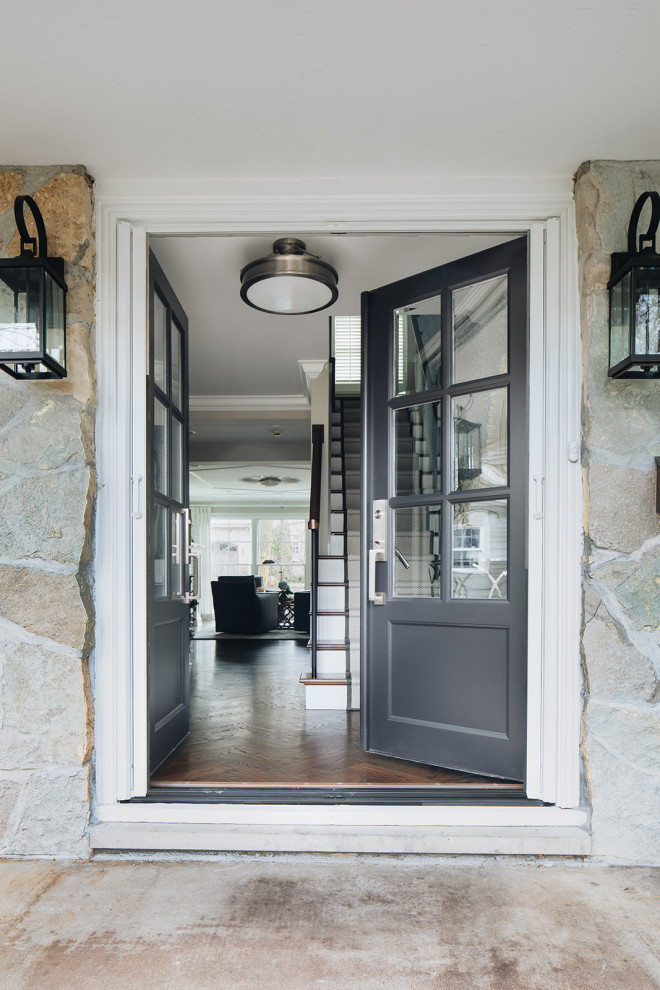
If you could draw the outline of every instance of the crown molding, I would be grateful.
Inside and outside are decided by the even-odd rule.
[[[309,411],[309,400],[304,394],[294,395],[258,395],[254,396],[240,395],[232,395],[190,396],[189,405],[190,412],[252,412]]]
[[[325,359],[318,359],[316,360],[299,360],[298,362],[301,377],[305,390],[308,400],[311,396],[311,382],[322,373],[327,363]]]

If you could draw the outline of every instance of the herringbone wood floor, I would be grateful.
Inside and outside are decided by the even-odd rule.
[[[194,647],[191,681],[191,732],[187,739],[151,780],[152,786],[214,786],[220,784],[242,784],[450,786],[502,786],[479,777],[378,756],[359,750],[359,712],[305,711],[303,686],[297,681],[309,662],[307,647],[296,641],[196,641]]]

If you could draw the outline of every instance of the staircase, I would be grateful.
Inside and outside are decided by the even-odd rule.
[[[357,709],[360,703],[360,406],[359,399],[335,399],[332,416],[330,443],[330,524],[329,554],[319,556],[317,647],[317,677],[300,677],[306,689],[306,709]]]

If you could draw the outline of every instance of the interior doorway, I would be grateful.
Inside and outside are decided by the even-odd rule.
[[[451,262],[446,259],[461,257],[466,250],[472,253],[482,248],[511,240],[511,235],[500,236],[453,235],[419,236],[408,235],[404,237],[373,237],[340,238],[324,237],[318,238],[319,243],[310,241],[316,251],[334,263],[341,271],[344,267],[331,252],[339,244],[350,246],[346,256],[354,260],[358,254],[362,258],[369,255],[369,247],[373,248],[373,262],[377,269],[370,277],[363,271],[355,271],[349,268],[355,288],[352,309],[358,310],[357,289],[381,284],[388,278],[399,278],[411,275],[416,271],[433,267],[439,261],[447,264]],[[247,403],[255,399],[258,380],[265,364],[269,372],[268,385],[269,389],[288,387],[276,385],[274,369],[285,351],[284,342],[288,332],[283,330],[282,317],[270,317],[279,327],[267,333],[263,329],[255,342],[248,346],[249,335],[234,329],[233,333],[241,343],[236,363],[227,352],[234,336],[226,331],[222,332],[222,323],[217,314],[224,308],[216,299],[214,310],[216,315],[210,329],[208,321],[202,325],[206,327],[205,336],[209,329],[216,333],[220,349],[215,362],[209,356],[207,346],[208,336],[201,344],[202,363],[207,374],[210,367],[223,368],[226,373],[223,378],[233,383],[230,387],[238,389],[238,381],[246,382],[244,366],[245,362],[252,366],[252,375],[247,379],[254,392],[248,393],[240,391],[216,393],[210,396],[205,393],[209,388],[208,377],[201,376],[201,384],[197,385],[191,380],[191,407],[194,413],[190,428],[194,430],[194,420],[195,404],[199,410],[201,400],[206,400],[211,406],[215,405],[215,413],[221,413],[230,408],[229,395],[234,400],[236,408],[242,401],[246,404],[242,408],[247,412]],[[293,317],[288,319],[293,325],[293,338],[294,350],[289,353],[288,381],[291,381],[291,369],[299,375],[297,364],[300,360],[319,357],[316,353],[309,353],[316,345],[312,343],[315,339],[323,339],[323,351],[321,356],[327,356],[327,326],[328,314],[319,314],[322,321],[322,334],[316,333],[316,338],[310,324],[304,327],[305,334],[304,341],[305,351],[300,351],[301,343],[299,334],[296,328],[302,325],[297,320],[309,320],[309,318]],[[179,248],[183,249],[202,239],[186,239],[165,238],[154,240],[153,244],[168,272],[168,276],[174,285],[185,282],[178,264],[173,261]],[[326,771],[309,765],[304,773],[309,779],[303,783],[325,783],[343,784],[341,779],[330,781],[324,778]],[[282,402],[279,419],[285,419],[285,411],[290,415],[291,410],[284,410],[284,401],[294,396],[299,397],[299,393],[275,392],[262,392],[257,395],[265,404],[275,396],[281,397]],[[213,243],[225,240],[248,243],[239,245],[244,250],[248,249],[255,254],[262,249],[263,239],[253,238],[234,238],[230,239],[214,238]],[[391,765],[390,782],[394,785],[402,783],[401,761],[396,760],[388,760],[385,756],[376,758]],[[346,738],[355,738],[356,734],[350,723],[354,726],[359,720],[359,712],[342,714]],[[204,772],[204,784],[214,784],[229,783],[217,778],[230,775],[228,771],[213,772],[207,759],[207,766]],[[346,315],[354,315],[351,311],[345,312],[344,306],[351,309],[351,292],[342,293],[340,283],[340,299],[333,309],[337,309]],[[286,778],[295,776],[292,769],[287,773],[286,763],[284,759],[276,774],[284,779],[270,782],[276,784],[296,783]],[[194,376],[195,318],[191,316],[191,376]],[[191,289],[178,289],[186,300],[183,305],[190,310],[190,298],[194,301],[195,297]],[[256,670],[261,666],[265,669],[271,666],[261,648],[254,650],[255,655],[262,653],[262,664],[256,663],[252,669]],[[457,786],[466,785],[465,776],[459,773],[452,781]],[[265,340],[275,342],[275,357],[265,349]],[[426,782],[431,786],[433,773],[437,777],[438,771],[429,767]],[[299,709],[307,722],[316,717],[316,713],[305,714],[304,706]],[[234,265],[230,269],[229,275],[235,282],[238,268]],[[238,461],[246,466],[255,464],[255,457],[248,457],[244,462]],[[202,654],[209,648],[199,646],[200,669],[203,665]],[[452,786],[451,774],[446,774],[442,784]],[[239,784],[257,783],[252,780],[238,781],[233,778],[232,783]],[[178,780],[180,786],[190,786],[194,781]],[[233,451],[234,455],[238,454],[236,438],[234,438]],[[212,666],[217,669],[217,647]],[[186,241],[185,245],[175,245],[176,240]],[[270,410],[269,420],[273,426],[273,411]],[[204,463],[195,457],[193,451],[193,463]],[[245,776],[247,771],[241,770],[239,765],[239,774]],[[384,764],[379,764],[379,773],[383,771]],[[167,783],[172,784],[178,783],[170,778]],[[243,368],[241,374],[237,373],[237,367]],[[412,779],[406,783],[421,783]],[[189,258],[181,267],[191,263]],[[415,765],[411,764],[413,776],[415,771]],[[219,736],[224,732],[222,726],[219,730]],[[246,260],[243,256],[238,267]],[[250,317],[254,316],[253,311],[248,311]],[[254,685],[247,690],[254,692]],[[228,511],[228,507],[224,505],[224,512]],[[231,724],[228,720],[223,728]],[[193,263],[192,269],[198,271]],[[193,432],[191,440],[195,443]],[[200,695],[199,704],[203,704]],[[172,757],[173,766],[176,757]],[[180,776],[187,776],[182,771]],[[209,402],[210,397],[216,401]],[[193,655],[193,666],[196,661]],[[257,775],[263,771],[258,769]],[[315,773],[318,780],[314,779]]]

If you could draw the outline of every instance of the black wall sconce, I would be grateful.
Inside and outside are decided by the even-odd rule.
[[[46,230],[41,213],[33,198],[19,195],[14,202],[14,214],[21,241],[21,253],[17,258],[0,259],[0,369],[17,379],[60,379],[66,377],[66,310],[65,303],[67,288],[64,278],[64,262],[62,258],[48,258]],[[32,214],[36,225],[37,237],[30,237],[24,216],[26,205]]]
[[[609,363],[608,377],[631,379],[660,379],[660,256],[656,251],[656,234],[660,220],[660,192],[644,192],[636,202],[631,215],[628,233],[628,252],[614,253],[611,259],[611,276],[608,286],[610,293]],[[646,234],[640,235],[637,244],[637,228],[642,210],[648,200],[651,205],[651,219]]]

